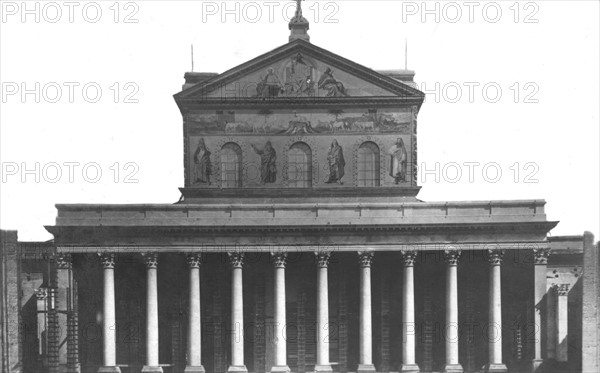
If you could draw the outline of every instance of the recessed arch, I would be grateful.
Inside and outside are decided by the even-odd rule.
[[[308,188],[312,187],[312,150],[305,142],[297,142],[292,144],[287,155],[288,160],[287,173],[288,186],[294,188]]]
[[[380,150],[378,145],[371,141],[366,141],[360,145],[358,150],[357,167],[357,183],[359,187],[376,187],[380,186]]]

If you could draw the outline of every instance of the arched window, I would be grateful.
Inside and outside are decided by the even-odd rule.
[[[221,166],[221,188],[238,188],[242,187],[242,152],[240,146],[234,143],[227,143],[222,147],[220,156]]]
[[[374,142],[365,142],[359,147],[358,154],[358,162],[357,166],[358,172],[358,187],[371,187],[380,186],[380,149]]]
[[[310,148],[306,143],[298,142],[291,146],[288,152],[288,168],[287,172],[288,180],[288,186],[298,188],[310,188],[312,185],[312,153]]]

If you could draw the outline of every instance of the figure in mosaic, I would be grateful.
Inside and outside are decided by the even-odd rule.
[[[268,68],[267,73],[261,80],[257,85],[257,92],[259,97],[278,97],[280,93],[284,90],[284,86],[280,79],[275,72],[273,68]]]
[[[346,97],[348,96],[346,92],[343,84],[335,79],[333,75],[333,71],[328,67],[323,74],[319,80],[318,84],[318,88],[321,89],[327,90],[327,97]]]
[[[396,144],[392,146],[389,150],[390,158],[390,176],[394,177],[395,184],[399,184],[401,182],[406,182],[407,164],[408,157],[407,156],[407,152],[402,138],[398,138]]]
[[[210,177],[212,173],[211,160],[210,158],[211,154],[207,148],[205,142],[202,137],[199,141],[198,146],[194,154],[194,179],[196,183],[211,184]]]
[[[267,141],[263,149],[259,149],[253,144],[251,144],[252,149],[260,156],[261,160],[261,183],[265,184],[268,183],[272,183],[276,182],[276,152],[272,145],[270,141]]]
[[[325,183],[337,183],[342,184],[341,180],[344,175],[345,162],[343,154],[343,150],[336,140],[334,139],[329,150],[327,160],[328,158],[329,169],[330,171],[329,178]]]

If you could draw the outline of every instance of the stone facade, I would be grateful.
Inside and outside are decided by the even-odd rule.
[[[15,232],[2,232],[2,318],[3,366],[9,372],[85,373],[152,372],[360,372],[492,372],[591,371],[597,367],[597,250],[591,237],[547,238],[557,222],[547,220],[544,200],[448,202],[424,202],[417,199],[417,119],[425,95],[414,87],[414,71],[374,71],[309,43],[308,24],[299,7],[290,25],[290,42],[221,74],[186,73],[184,89],[174,97],[183,118],[185,183],[179,203],[152,205],[58,205],[55,225],[45,227],[55,237],[51,243],[17,244]]]

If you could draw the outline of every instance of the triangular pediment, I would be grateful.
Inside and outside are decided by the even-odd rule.
[[[182,109],[190,103],[242,100],[250,101],[271,100],[280,101],[299,100],[308,100],[341,101],[361,99],[394,99],[409,100],[420,106],[424,97],[423,93],[407,84],[356,63],[302,40],[296,40],[205,81],[190,87],[175,95],[175,99]]]

